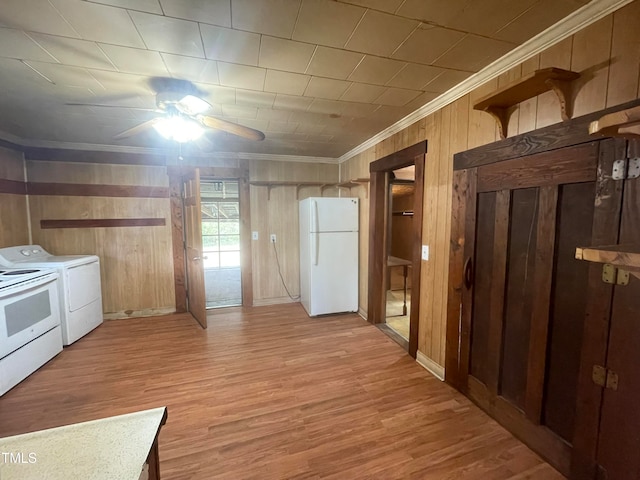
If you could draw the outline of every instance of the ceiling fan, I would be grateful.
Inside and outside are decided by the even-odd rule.
[[[204,99],[196,87],[190,82],[183,80],[159,77],[150,79],[149,84],[156,93],[156,109],[148,109],[118,105],[75,103],[67,103],[67,105],[78,105],[96,107],[123,108],[155,112],[161,114],[157,117],[130,128],[114,136],[115,139],[127,138],[143,132],[153,128],[165,138],[182,143],[198,139],[208,129],[221,131],[250,140],[257,141],[264,140],[265,136],[262,132],[245,126],[204,114],[214,107]]]

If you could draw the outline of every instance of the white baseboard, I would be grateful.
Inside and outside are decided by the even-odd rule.
[[[284,297],[280,297],[261,299],[256,299],[254,298],[253,302],[253,306],[264,306],[275,305],[279,304],[296,303],[300,300],[293,300],[287,296]]]
[[[445,369],[418,350],[416,360],[418,364],[419,364],[437,378],[442,381],[444,381]]]
[[[166,315],[174,313],[176,311],[175,307],[167,307],[165,308],[150,309],[136,310],[130,310],[115,312],[105,313],[102,317],[106,320],[124,319],[129,318],[134,318]]]

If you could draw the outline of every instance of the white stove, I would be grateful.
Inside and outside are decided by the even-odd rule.
[[[0,296],[4,296],[17,289],[26,287],[27,285],[20,285],[26,282],[29,284],[33,283],[42,277],[52,277],[56,274],[56,270],[51,268],[47,269],[41,268],[6,268],[0,267]],[[9,287],[13,287],[10,291]]]
[[[8,268],[0,267],[0,396],[19,383],[62,350],[62,334],[58,296],[58,271],[53,268]]]

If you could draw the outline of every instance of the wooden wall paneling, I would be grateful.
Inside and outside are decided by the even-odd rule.
[[[554,256],[556,225],[556,215],[558,200],[558,187],[554,185],[539,188],[536,250],[535,254],[536,258],[532,293],[534,300],[531,312],[531,330],[529,339],[526,384],[525,405],[525,411],[528,418],[535,424],[540,424],[542,415],[545,377],[546,379],[546,365],[551,296],[554,262]]]
[[[539,98],[541,98],[544,94],[537,97],[531,98],[522,102],[519,104],[517,113],[518,121],[517,130],[509,128],[508,132],[513,132],[514,135],[528,132],[534,130],[536,127],[536,118],[538,111]],[[520,74],[523,76],[530,74],[541,68],[540,65],[540,55],[537,55],[521,64],[522,69]],[[555,96],[554,92],[546,92],[550,94]]]
[[[251,227],[251,207],[250,200],[251,198],[249,180],[249,172],[247,168],[242,176],[238,179],[239,185],[240,230],[241,252],[241,259],[242,305],[248,307],[253,305],[253,277]]]
[[[28,204],[27,202],[24,171],[24,160],[21,152],[8,148],[0,148],[0,219],[2,226],[0,230],[0,248],[4,247],[29,243]]]
[[[609,75],[609,66],[610,62],[613,16],[609,15],[586,27],[575,34],[573,38],[573,50],[571,64],[571,70],[580,73],[581,77],[574,82],[575,91],[573,116],[579,116],[587,113],[601,110],[606,107],[607,86]]]
[[[75,150],[65,149],[30,147],[24,147],[25,159],[30,160],[48,161],[57,162],[74,162],[98,164],[150,165],[156,165],[165,166],[168,158],[164,155],[99,151]]]
[[[461,375],[459,361],[461,326],[461,309],[463,285],[463,269],[466,232],[466,201],[469,182],[469,170],[458,170],[453,173],[450,246],[449,263],[449,275],[447,297],[446,348],[445,363],[445,381],[463,392],[466,378]]]
[[[418,298],[421,305],[419,336],[419,349],[428,357],[439,363],[436,359],[438,355],[433,349],[434,337],[438,337],[438,346],[440,341],[435,315],[436,271],[435,261],[437,256],[435,245],[437,240],[438,190],[440,155],[440,129],[441,116],[432,115],[426,118],[426,133],[430,146],[424,172],[424,193],[422,223],[422,236],[425,243],[431,246],[430,260],[425,262],[421,261],[422,267],[421,272],[421,289],[416,292]]]
[[[580,146],[524,157],[484,166],[478,168],[478,191],[491,191],[501,189],[510,189],[534,187],[545,185],[556,185],[564,183],[574,183],[586,181],[590,181],[595,177],[598,151],[597,141]]]
[[[616,285],[614,288],[608,352],[605,366],[608,370],[617,374],[619,379],[617,389],[607,388],[603,390],[603,396],[598,447],[598,462],[605,470],[604,478],[620,480],[635,480],[640,472],[640,454],[638,450],[638,433],[640,429],[640,415],[638,411],[638,401],[640,397],[640,376],[637,371],[640,360],[640,325],[638,321],[640,317],[640,279],[632,275],[627,286]],[[624,185],[619,243],[629,245],[640,245],[640,183],[637,178],[626,180]],[[640,153],[635,147],[632,156],[637,157]]]
[[[490,144],[483,145],[466,151],[457,153],[454,157],[454,169],[463,169],[481,166],[516,158],[526,156],[599,140],[588,134],[588,127],[590,122],[599,119],[602,115],[615,112],[640,105],[640,98],[627,103],[608,108],[600,112],[590,113],[574,119],[537,130],[535,134],[535,142],[531,134],[523,134]]]
[[[571,471],[572,478],[581,479],[594,478],[597,465],[596,460],[597,444],[600,420],[600,411],[603,393],[601,388],[592,382],[592,369],[594,365],[605,365],[606,361],[613,286],[602,281],[602,265],[592,263],[589,267],[588,287],[589,295],[587,301],[577,392]],[[601,142],[599,156],[599,171],[603,173],[597,177],[592,239],[593,245],[610,245],[618,243],[618,234],[621,216],[623,181],[610,178],[614,160],[626,156],[626,141],[609,139]]]
[[[22,182],[25,182],[24,163],[22,152],[15,150],[0,147],[0,179]]]
[[[534,116],[534,125],[528,130],[533,130],[537,128],[542,128],[562,121],[560,107],[558,97],[553,91],[549,91],[542,94],[537,97],[537,115]],[[543,51],[539,56],[540,60],[539,64],[539,68],[544,68],[553,67],[571,70],[571,62],[573,43],[573,37],[569,37]],[[575,83],[574,89],[579,88],[579,84]],[[568,112],[570,116],[574,112]]]
[[[497,130],[498,130],[497,123],[493,117],[485,112],[476,110],[472,108],[469,111],[468,147],[472,148],[494,142],[499,138]],[[473,105],[476,100],[484,96],[489,94],[497,89],[497,79],[488,82],[470,93],[470,104]]]
[[[520,64],[497,76],[497,88],[500,88],[509,83],[522,77],[522,65]],[[513,106],[513,115],[510,115],[507,130],[508,134],[512,136],[519,132],[519,115],[517,111],[519,107]]]
[[[611,62],[609,70],[607,97],[606,106],[617,105],[637,98],[639,85],[638,65],[640,64],[640,31],[637,27],[640,16],[640,2],[635,1],[613,13],[613,31],[611,49]]]
[[[509,239],[511,192],[507,190],[496,191],[495,213],[493,235],[493,245],[490,298],[490,310],[488,334],[487,361],[487,388],[492,395],[498,395],[500,391],[500,385],[504,327],[504,309],[506,278],[507,255]]]
[[[101,219],[62,219],[58,220],[52,219],[44,219],[40,220],[40,228],[45,229],[76,228],[102,228],[125,227],[145,227],[162,226],[166,225],[166,220],[163,216],[162,218],[127,218],[119,219],[115,218]]]
[[[29,182],[41,184],[79,184],[77,188],[81,188],[82,185],[110,185],[120,187],[124,190],[136,187],[168,187],[167,168],[162,166],[76,163],[59,161],[52,162],[28,160],[26,164]],[[72,189],[71,185],[65,188]],[[89,192],[89,196],[95,192]]]
[[[78,196],[128,197],[149,198],[165,198],[169,197],[169,190],[167,187],[145,186],[113,185],[60,183],[49,183],[27,182],[28,195],[53,195]]]
[[[389,173],[382,171],[370,171],[369,226],[368,238],[374,240],[369,242],[368,273],[369,277],[367,318],[370,323],[376,324],[385,322],[383,314],[386,303],[386,293],[384,288],[385,270],[385,263],[379,260],[386,258],[385,235],[377,235],[376,232],[387,232],[386,224],[388,205],[388,191],[387,186]]]

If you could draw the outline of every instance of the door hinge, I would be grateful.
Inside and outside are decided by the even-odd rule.
[[[625,270],[618,268],[613,265],[609,264],[604,264],[602,274],[602,281],[606,283],[620,285],[628,285],[629,281],[629,272]]]
[[[619,382],[618,374],[602,366],[598,365],[594,365],[592,371],[592,381],[597,385],[601,387],[610,389],[614,391],[618,389],[618,380]]]
[[[613,165],[612,174],[612,179],[617,180],[632,179],[640,177],[640,158],[631,158],[627,159],[622,159],[614,161]]]

